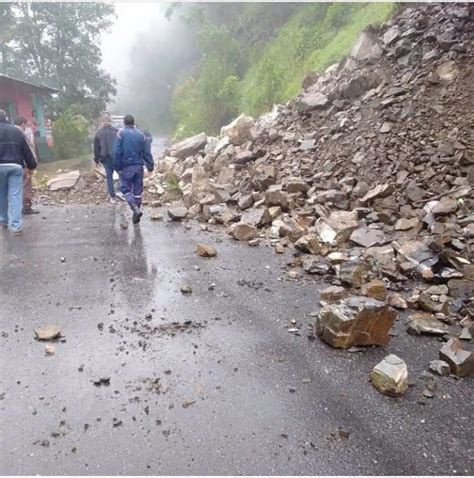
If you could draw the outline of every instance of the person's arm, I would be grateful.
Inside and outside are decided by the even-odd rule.
[[[22,132],[19,136],[21,154],[28,170],[33,170],[37,167],[37,163],[34,155],[23,133]]]
[[[143,144],[144,149],[143,156],[145,161],[146,167],[149,172],[152,172],[154,168],[154,162],[153,157],[151,153],[151,144],[145,137],[144,146]]]
[[[99,164],[100,152],[100,141],[97,133],[94,138],[94,162],[97,164]]]
[[[116,138],[114,148],[114,157],[113,162],[114,168],[119,172],[122,168],[123,155],[122,138],[123,140],[121,131],[119,131]]]

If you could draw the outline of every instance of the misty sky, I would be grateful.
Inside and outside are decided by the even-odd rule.
[[[165,4],[154,2],[117,2],[115,6],[117,17],[109,33],[104,33],[102,39],[103,67],[117,79],[118,83],[118,96],[123,88],[133,88],[134,85],[129,85],[127,82],[130,60],[130,51],[136,40],[137,36],[140,32],[147,31],[153,28],[155,30],[162,30],[164,35],[169,27],[169,23],[163,15]]]

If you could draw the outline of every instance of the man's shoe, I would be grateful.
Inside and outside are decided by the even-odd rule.
[[[133,224],[138,224],[143,214],[143,213],[138,207],[136,204],[130,205],[133,212],[132,220]]]
[[[119,191],[120,192],[116,192],[116,198],[122,201],[126,201],[126,200],[122,193]]]
[[[34,209],[30,207],[28,208],[23,208],[22,213],[25,215],[30,215],[39,214],[39,211]]]

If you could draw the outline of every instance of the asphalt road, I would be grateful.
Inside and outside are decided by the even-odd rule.
[[[318,291],[326,285],[309,278],[288,280],[285,265],[290,255],[278,256],[267,246],[253,247],[232,241],[223,234],[201,231],[197,223],[191,226],[144,221],[139,228],[121,228],[121,207],[66,206],[59,208],[42,208],[42,215],[26,218],[25,236],[16,239],[0,230],[0,474],[290,474],[473,474],[472,379],[436,378],[436,397],[421,401],[427,364],[436,357],[441,344],[434,338],[407,336],[403,317],[397,323],[398,334],[387,348],[369,348],[363,353],[340,352],[307,337],[312,314],[318,309]],[[406,360],[413,385],[403,398],[393,399],[380,395],[367,380],[373,366],[391,351]],[[45,356],[45,344],[34,339],[34,328],[47,324],[59,324],[65,339],[54,343],[56,354]],[[206,259],[195,256],[196,242],[215,244],[218,257]],[[300,336],[287,332],[293,318],[301,332]],[[94,386],[94,379],[110,377],[110,385]],[[183,296],[179,287],[187,282],[194,293]]]

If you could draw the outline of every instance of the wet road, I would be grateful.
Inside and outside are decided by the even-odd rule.
[[[402,319],[397,324],[398,334],[386,349],[372,348],[363,353],[339,352],[306,337],[312,313],[317,310],[318,290],[325,286],[309,278],[293,282],[285,278],[285,263],[290,256],[278,256],[268,247],[253,248],[192,226],[143,221],[140,229],[121,229],[119,208],[107,205],[100,208],[74,207],[43,208],[41,215],[27,219],[24,237],[14,239],[0,230],[0,329],[1,351],[0,390],[0,474],[232,474],[472,474],[472,380],[437,379],[436,398],[419,403],[424,386],[420,377],[441,346],[436,339],[407,336]],[[371,368],[390,351],[406,359],[414,385],[402,399],[391,399],[376,392],[367,380]],[[34,340],[33,328],[49,323],[60,325],[66,341],[55,343],[56,355],[45,357],[45,344]],[[193,253],[198,241],[216,245],[218,257],[204,260]],[[301,335],[288,334],[291,319],[296,319]],[[109,376],[111,385],[94,386],[93,379]],[[183,282],[192,286],[194,292],[187,297],[179,291]]]

